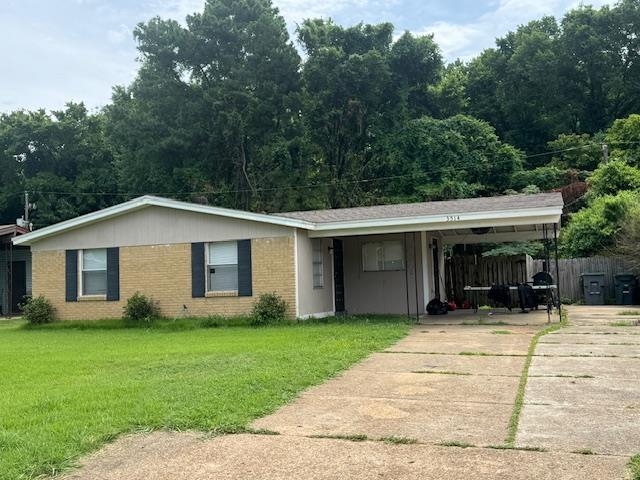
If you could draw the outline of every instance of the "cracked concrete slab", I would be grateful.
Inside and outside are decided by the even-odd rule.
[[[611,345],[615,345],[626,344],[640,346],[640,335],[625,334],[621,332],[620,334],[579,333],[552,334],[541,337],[539,343],[552,343],[575,344],[588,344]]]
[[[423,399],[430,402],[483,402],[490,398],[492,403],[503,403],[512,405],[514,400],[514,393],[519,381],[519,376],[494,376],[401,372],[378,372],[364,371],[358,368],[346,372],[342,375],[307,391],[303,396],[326,397],[344,397],[353,396],[365,398]]]
[[[339,397],[304,396],[299,398],[295,403],[284,407],[274,414],[257,420],[252,424],[252,428],[272,430],[286,435],[316,435],[329,436],[364,435],[375,439],[390,436],[408,437],[426,443],[435,443],[447,441],[461,441],[477,445],[502,444],[507,434],[507,426],[513,408],[512,404],[490,403],[490,396],[482,402],[437,402],[392,398]]]
[[[640,357],[640,345],[608,345],[602,344],[598,345],[570,344],[558,344],[540,343],[536,349],[535,355],[568,356],[578,357],[583,356],[629,357]]]
[[[402,480],[421,480],[425,479],[454,480],[469,478],[480,480],[593,480],[623,478],[626,459],[617,457],[574,455],[508,450],[444,447],[421,445],[391,445],[380,442],[353,442],[340,440],[278,436],[235,435],[206,439],[196,433],[157,433],[124,437],[84,460],[82,469],[63,478],[67,480],[194,480],[254,478],[276,480],[300,478],[315,480],[357,478],[363,480],[395,479]]]
[[[614,406],[618,408],[635,408],[640,410],[640,398],[637,380],[604,377],[594,378],[581,378],[535,377],[529,379],[526,391],[526,401],[557,406],[572,405],[587,405],[590,409],[600,406]]]
[[[637,381],[640,380],[640,359],[619,357],[615,358],[599,357],[545,357],[539,356],[533,358],[530,371],[530,376],[541,375],[565,375],[578,376],[589,375],[599,378],[604,377],[612,379],[628,379]]]
[[[407,353],[376,353],[361,362],[358,367],[360,371],[384,372],[441,371],[451,371],[463,373],[489,375],[503,375],[520,376],[524,363],[524,357],[471,356],[454,354],[426,355]]]
[[[619,406],[606,406],[588,407],[589,399],[585,398],[584,405],[542,405],[526,404],[523,409],[516,441],[517,446],[531,446],[542,447],[556,452],[561,451],[569,452],[587,449],[599,454],[611,454],[629,457],[640,452],[640,405],[632,409]]]

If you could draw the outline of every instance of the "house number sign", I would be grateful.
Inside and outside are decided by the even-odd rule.
[[[446,216],[446,221],[449,222],[456,221],[460,221],[461,219],[459,215],[454,215],[450,216]]]

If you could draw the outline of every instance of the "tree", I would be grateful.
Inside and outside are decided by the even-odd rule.
[[[186,29],[173,20],[154,19],[137,27],[135,32],[142,58],[142,65],[133,86],[115,89],[112,106],[108,108],[111,138],[118,146],[118,162],[120,179],[128,192],[160,191],[172,196],[189,198],[194,191],[208,196],[217,203],[240,208],[274,208],[273,204],[265,205],[258,188],[259,181],[263,190],[271,186],[268,153],[292,142],[299,134],[299,57],[288,37],[285,22],[268,0],[207,0],[203,12],[188,16]],[[295,155],[296,148],[292,146],[289,155]]]
[[[615,120],[612,126],[606,131],[605,140],[611,147],[611,153],[612,157],[622,159],[634,166],[640,167],[640,114],[632,114],[625,118]]]
[[[435,200],[499,194],[510,185],[510,177],[523,166],[520,152],[513,147],[500,141],[491,125],[472,117],[458,115],[447,119],[441,120],[425,117],[411,121],[401,130],[388,139],[388,147],[377,154],[386,157],[384,175],[397,177],[386,182],[382,197],[392,201],[399,196],[416,200]]]
[[[612,247],[618,234],[627,221],[632,210],[637,207],[640,197],[638,192],[623,191],[615,195],[605,195],[594,199],[587,207],[572,215],[569,223],[561,235],[561,248],[564,255],[572,257],[582,257],[594,255]]]
[[[634,273],[640,274],[640,208],[636,207],[631,209],[624,224],[616,237],[615,246],[613,250],[616,254],[621,255],[626,258],[626,262]]]
[[[439,48],[433,39],[433,35],[426,35],[417,37],[406,31],[391,47],[389,58],[389,65],[392,72],[394,87],[398,92],[403,109],[410,118],[415,118],[425,115],[436,116],[439,112],[434,98],[441,92],[430,91],[440,80],[443,69],[443,63]],[[441,86],[443,97],[452,96],[456,87],[452,84],[457,78],[451,74],[446,84]]]
[[[99,114],[93,115],[89,114],[83,104],[68,103],[65,109],[48,114],[42,110],[31,112],[20,111],[0,116],[0,162],[3,167],[0,172],[3,181],[0,187],[0,206],[7,217],[4,221],[13,221],[22,214],[22,192],[26,189],[31,195],[30,199],[39,206],[32,214],[31,219],[36,226],[40,227],[114,204],[119,200],[111,150],[104,137],[103,117]]]
[[[621,160],[613,160],[609,162],[601,164],[593,173],[588,180],[589,189],[588,193],[590,197],[595,197],[607,195],[614,195],[622,191],[640,191],[640,168],[634,167]]]
[[[593,171],[601,161],[603,156],[601,144],[604,142],[604,136],[601,134],[594,135],[569,133],[571,134],[561,134],[554,140],[548,142],[547,147],[550,152],[551,159],[550,164],[560,169],[571,169],[587,171]]]
[[[307,20],[298,28],[298,36],[308,57],[303,69],[304,99],[303,116],[308,137],[322,155],[321,167],[323,176],[331,185],[328,202],[333,207],[356,205],[365,201],[367,194],[358,182],[371,172],[369,165],[372,160],[372,144],[379,135],[393,128],[395,103],[392,98],[391,88],[391,72],[388,61],[388,56],[393,28],[390,24],[374,25],[360,25],[345,29],[325,20]]]
[[[536,186],[541,191],[548,191],[566,185],[571,182],[571,175],[569,171],[561,169],[555,166],[551,165],[536,168],[532,170],[518,170],[513,173],[510,188],[517,190],[521,190],[529,186]]]
[[[562,86],[559,76],[559,63],[557,37],[561,34],[554,17],[544,17],[519,28],[496,41],[498,49],[490,49],[472,61],[469,68],[468,93],[470,97],[470,113],[494,124],[503,139],[529,152],[537,152],[552,138],[571,129],[571,110],[563,103]]]

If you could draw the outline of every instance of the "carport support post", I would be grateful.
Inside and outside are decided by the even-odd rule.
[[[554,238],[555,259],[556,277],[556,286],[558,298],[558,311],[560,319],[562,318],[562,313],[561,308],[562,308],[560,292],[560,275],[559,268],[558,249],[558,245],[557,224],[555,223],[553,224]]]

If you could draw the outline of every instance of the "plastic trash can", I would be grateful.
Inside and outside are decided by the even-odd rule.
[[[585,305],[605,305],[605,273],[585,273],[581,275],[583,286]]]
[[[636,298],[637,286],[637,279],[635,275],[631,274],[617,274],[615,277],[615,283],[616,305],[633,305]]]

